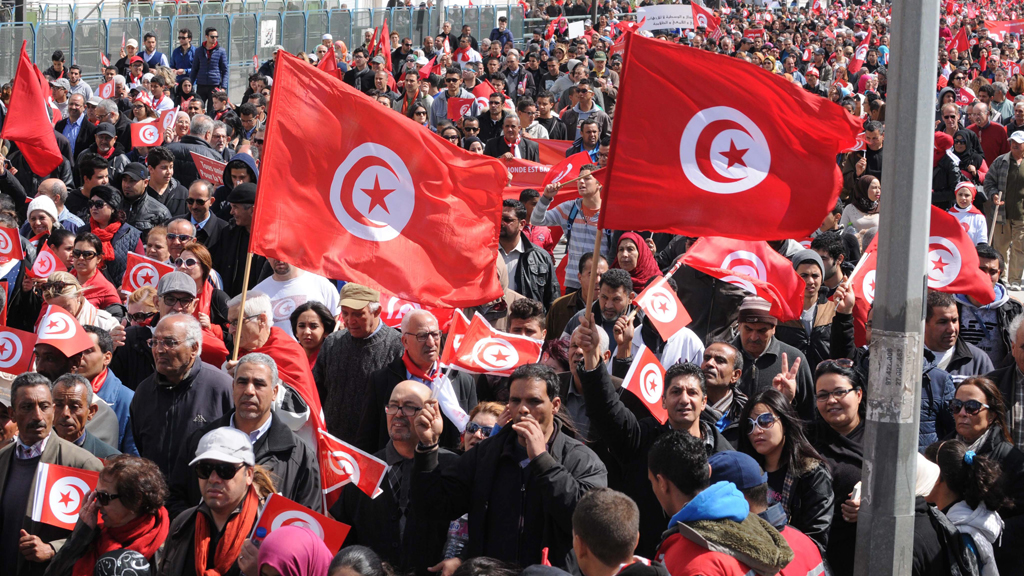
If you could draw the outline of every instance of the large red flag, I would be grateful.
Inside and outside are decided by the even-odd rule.
[[[254,534],[259,538],[264,538],[276,529],[288,526],[306,527],[316,534],[333,554],[337,553],[351,529],[351,527],[301,505],[278,494],[271,494],[267,499],[254,529]]]
[[[620,88],[601,212],[601,228],[626,230],[637,229],[695,236],[723,236],[754,240],[802,238],[819,226],[840,193],[842,179],[835,155],[854,144],[860,123],[835,103],[816,97],[778,76],[728,57],[628,34],[624,73],[630,80]],[[652,104],[673,110],[675,120],[667,122],[648,112]],[[714,85],[714,91],[693,88]]]
[[[980,270],[978,256],[973,242],[954,216],[932,205],[930,231],[928,243],[928,287],[937,291],[971,296],[983,304],[989,304],[996,298],[990,277]]]
[[[63,157],[58,147],[47,104],[50,93],[49,88],[38,69],[29,58],[25,50],[27,42],[23,43],[2,132],[0,139],[10,140],[16,143],[32,171],[38,175],[47,176],[61,164]]]
[[[961,27],[956,35],[947,43],[946,50],[949,51],[956,49],[958,53],[962,53],[970,48],[966,31],[966,27]]]
[[[707,237],[699,240],[684,254],[683,263],[716,278],[729,282],[772,303],[771,314],[782,322],[799,318],[802,311],[805,282],[796,274],[791,262],[773,249],[764,241],[751,242],[724,238]]]
[[[869,49],[871,37],[873,29],[869,28],[867,34],[862,42],[858,46],[855,51],[854,56],[849,63],[848,68],[849,74],[855,74],[860,70],[864,63]]]
[[[93,342],[74,316],[60,306],[48,305],[43,316],[38,325],[37,332],[37,344],[47,344],[53,346],[62,352],[65,356],[70,357],[94,346]]]
[[[36,470],[31,520],[69,530],[73,529],[78,520],[80,510],[85,501],[86,494],[95,489],[99,476],[98,472],[46,463],[39,463]]]
[[[403,116],[391,113],[342,82],[286,54],[276,63],[275,92],[267,125],[258,197],[253,218],[251,250],[327,277],[344,278],[426,306],[467,307],[491,301],[502,295],[495,264],[502,188],[508,176],[500,161],[458,149]],[[309,134],[334,133],[334,139],[309,139]]]
[[[664,380],[666,371],[657,358],[645,345],[641,345],[623,381],[622,387],[630,392],[640,399],[655,418],[664,425],[668,417],[667,411],[662,404],[664,393]]]

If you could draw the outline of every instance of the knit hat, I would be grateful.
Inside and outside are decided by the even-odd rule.
[[[100,185],[92,188],[90,193],[92,198],[99,198],[115,209],[117,209],[120,203],[120,195],[114,187],[107,185]]]
[[[792,258],[793,266],[795,271],[801,264],[808,262],[812,262],[818,266],[820,271],[824,274],[824,267],[820,256],[816,251],[809,249],[797,251]]]
[[[54,202],[48,197],[40,194],[29,203],[27,211],[27,215],[31,216],[33,211],[40,210],[50,216],[54,223],[58,222],[58,213]]]

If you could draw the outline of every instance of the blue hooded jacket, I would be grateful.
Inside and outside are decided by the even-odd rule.
[[[738,523],[743,522],[749,514],[749,505],[743,495],[732,482],[722,481],[710,486],[695,497],[670,519],[668,527],[672,528],[675,524],[704,520],[713,520],[728,519]]]

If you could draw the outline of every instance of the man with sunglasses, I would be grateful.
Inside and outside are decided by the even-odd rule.
[[[221,237],[222,233],[228,228],[228,223],[216,215],[212,211],[214,187],[211,183],[203,179],[198,179],[189,188],[186,203],[189,214],[189,220],[195,231],[195,239],[204,245],[212,252]]]
[[[374,456],[386,462],[390,467],[381,486],[382,493],[376,498],[369,497],[353,484],[344,487],[338,500],[330,510],[330,515],[339,521],[351,526],[355,537],[348,540],[346,545],[363,545],[378,551],[382,558],[403,573],[426,574],[428,568],[440,561],[448,526],[447,522],[435,515],[422,513],[410,503],[414,474],[414,460],[416,447],[419,440],[414,430],[413,421],[431,397],[431,389],[419,382],[407,380],[397,384],[383,408],[388,436],[388,440],[383,448],[375,452]],[[437,456],[443,467],[452,464],[458,459],[453,452],[442,449]]]
[[[52,434],[55,412],[49,379],[38,373],[30,372],[17,376],[11,386],[11,417],[18,425],[18,439],[0,450],[0,555],[9,574],[20,576],[37,576],[44,573],[57,548],[62,546],[70,531],[32,520],[33,497],[31,491],[39,463],[53,464],[99,472],[104,465],[89,452]]]
[[[177,218],[167,223],[167,243],[170,261],[173,262],[179,258],[184,246],[196,240],[196,232],[194,227],[189,220],[182,218]]]
[[[83,377],[91,383],[91,388],[100,399],[111,407],[118,420],[119,435],[116,447],[120,452],[134,455],[138,455],[130,425],[130,406],[135,393],[125,386],[114,372],[109,369],[114,349],[114,342],[108,332],[91,325],[87,325],[82,327],[93,342],[93,347],[70,358],[72,373]]]
[[[200,440],[194,458],[187,463],[197,478],[202,501],[181,513],[172,521],[159,566],[155,573],[171,575],[195,574],[196,557],[208,558],[206,573],[240,575],[239,556],[223,554],[224,549],[246,538],[252,531],[258,519],[259,498],[254,482],[256,460],[251,441],[246,433],[230,427],[221,427],[206,433]]]
[[[153,461],[168,477],[173,466],[182,455],[183,439],[231,410],[233,406],[231,378],[218,368],[202,361],[200,357],[203,346],[203,331],[198,321],[190,315],[176,313],[161,318],[148,342],[155,362],[155,373],[139,384],[130,408],[132,432],[140,455]]]
[[[456,415],[460,411],[466,414],[477,404],[477,391],[474,379],[468,374],[451,370],[443,376],[438,362],[441,350],[441,333],[437,320],[428,310],[416,309],[408,313],[402,318],[401,331],[402,355],[370,375],[367,398],[356,441],[357,446],[368,452],[376,452],[386,445],[390,438],[383,410],[396,386],[401,382],[412,380],[426,384],[442,402],[444,427],[441,437],[441,446],[451,450],[458,450],[461,431],[450,415]],[[440,386],[447,387],[454,395],[440,394]],[[451,385],[445,383],[446,378]]]
[[[445,90],[439,92],[434,96],[430,109],[430,118],[431,126],[436,128],[437,120],[448,117],[448,98],[464,98],[473,100],[467,116],[475,116],[479,113],[474,94],[463,88],[462,83],[463,72],[461,67],[454,63],[446,69],[444,79]]]
[[[302,505],[319,512],[322,508],[319,470],[316,453],[290,429],[281,410],[272,408],[282,386],[276,362],[266,354],[252,353],[241,357],[235,371],[232,387],[234,409],[192,434],[180,459],[174,464],[169,481],[168,511],[173,517],[201,499],[200,486],[188,462],[190,455],[195,454],[203,437],[213,430],[224,427],[234,428],[247,434],[252,442],[255,462],[269,471],[279,494]]]

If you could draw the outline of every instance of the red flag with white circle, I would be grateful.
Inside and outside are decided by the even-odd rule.
[[[380,294],[381,313],[380,318],[388,327],[399,328],[404,315],[414,310],[423,309],[431,313],[437,320],[439,328],[442,332],[447,331],[456,312],[455,308],[447,308],[423,306],[418,303],[403,299],[383,291]]]
[[[124,275],[121,289],[130,293],[144,286],[156,287],[161,277],[170,272],[174,271],[173,267],[165,263],[131,252],[127,255],[126,267],[127,271]]]
[[[444,347],[440,357],[439,362],[443,367],[449,365],[454,355],[458,350],[469,328],[470,322],[466,317],[461,310],[455,310],[452,320],[448,329]]]
[[[490,326],[481,314],[475,314],[471,320],[465,335],[451,359],[451,367],[470,373],[509,376],[517,367],[539,361],[541,355],[543,342],[524,336],[510,334],[496,330]]]
[[[658,421],[663,424],[667,421],[668,415],[662,401],[664,395],[665,377],[665,370],[655,355],[645,345],[641,345],[634,357],[633,362],[623,381],[622,387],[639,398]]]
[[[956,217],[932,205],[926,272],[928,288],[942,292],[971,296],[983,305],[991,303],[995,300],[995,294],[990,277],[979,269],[979,259],[973,242],[961,226]]]
[[[474,102],[474,99],[470,98],[448,98],[447,102],[448,106],[447,109],[448,117],[452,122],[457,122],[463,117],[471,114]]]
[[[60,306],[48,305],[42,318],[39,323],[36,331],[37,339],[36,344],[47,344],[55,347],[68,357],[93,347],[93,342],[74,316]]]
[[[173,131],[178,112],[180,111],[180,107],[175,107],[175,108],[163,111],[160,116],[159,123],[163,130],[164,131],[172,130]]]
[[[662,339],[666,341],[688,325],[693,321],[676,294],[667,283],[667,279],[663,277],[657,281],[652,283],[632,301],[637,305],[642,308],[647,317],[651,320]]]
[[[80,510],[85,501],[86,494],[95,489],[99,476],[98,472],[46,463],[39,463],[36,470],[35,491],[33,495],[32,520],[72,531],[77,523]]]
[[[24,255],[20,240],[20,235],[17,230],[13,229],[0,227],[0,265],[13,261],[19,261],[23,259]]]
[[[102,83],[97,87],[97,94],[100,98],[105,99],[113,99],[116,93],[115,82],[112,80],[108,82]]]
[[[278,494],[271,494],[267,499],[252,533],[259,539],[264,538],[276,529],[288,526],[306,527],[321,539],[332,554],[336,554],[344,542],[351,527],[314,511]]]
[[[66,271],[66,269],[48,244],[44,242],[42,247],[37,254],[36,258],[31,268],[26,271],[26,276],[36,279],[45,279],[54,272],[59,271]]]
[[[866,60],[866,57],[869,50],[870,42],[873,28],[869,27],[868,32],[863,41],[859,44],[854,53],[854,56],[851,60],[848,66],[848,70],[849,74],[856,74],[861,68]]]
[[[136,122],[131,125],[133,147],[143,146],[148,147],[159,146],[163,141],[163,131],[158,123],[152,122]]]
[[[389,466],[385,462],[333,436],[324,430],[319,428],[318,451],[322,489],[328,501],[328,508],[341,495],[337,490],[347,484],[352,483],[371,498],[375,498],[379,493],[379,487]]]
[[[876,244],[877,234],[862,257],[850,279],[851,285],[855,295],[855,303],[853,312],[854,334],[854,339],[857,346],[867,345],[866,330],[866,321],[875,296],[877,259]]]
[[[600,227],[605,229],[657,231],[690,236],[722,236],[753,240],[777,240],[804,237],[816,229],[835,204],[842,186],[842,176],[835,159],[839,152],[854,145],[861,123],[838,105],[810,93],[778,76],[734,58],[629,34],[623,72],[631,80],[620,87],[613,126],[609,163],[605,172]],[[675,120],[669,123],[648,112],[651,105],[673,110]],[[695,90],[692,86],[715,85],[716,90]]]
[[[7,327],[0,327],[0,372],[5,372],[11,374],[19,374],[30,371],[32,364],[33,351],[37,338],[35,334]]]

